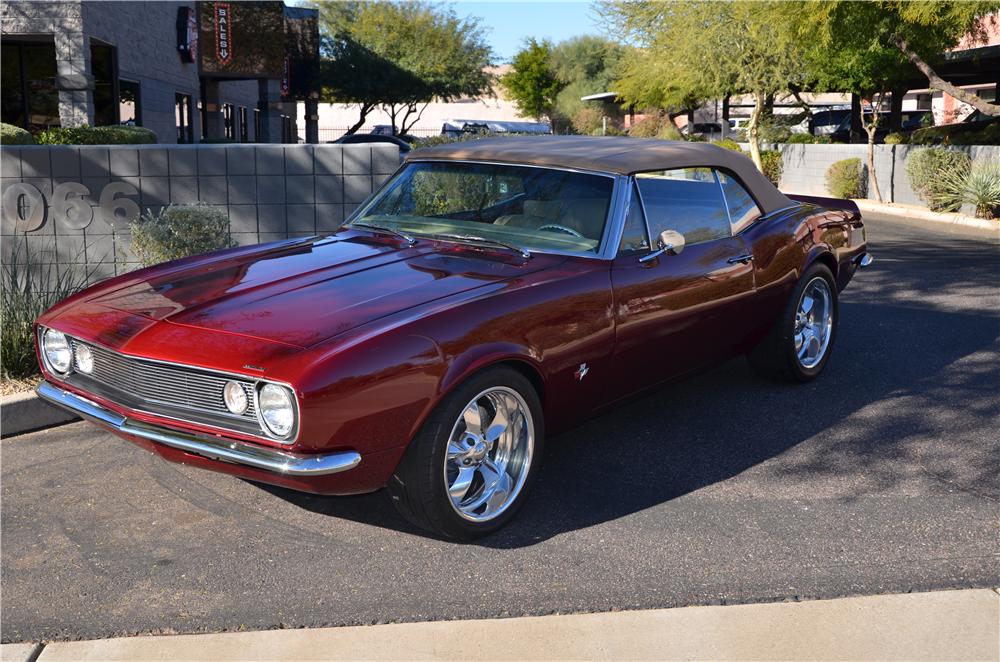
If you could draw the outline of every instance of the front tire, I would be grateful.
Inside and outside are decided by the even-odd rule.
[[[832,273],[826,265],[814,262],[806,271],[798,282],[785,309],[776,321],[768,334],[748,355],[749,363],[758,374],[770,378],[799,383],[811,381],[821,373],[831,354],[836,336],[839,308],[836,284]]]
[[[481,372],[459,386],[440,403],[411,444],[389,482],[388,491],[394,506],[411,523],[447,538],[471,540],[493,532],[505,525],[522,505],[537,474],[544,442],[544,429],[540,400],[532,384],[518,371],[506,367],[495,367]]]

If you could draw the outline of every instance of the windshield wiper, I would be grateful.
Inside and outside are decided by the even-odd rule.
[[[512,250],[520,254],[523,258],[528,259],[533,256],[527,249],[508,243],[498,240],[475,235],[463,234],[441,233],[432,235],[433,238],[438,238],[455,240],[461,242],[472,242],[496,246]]]
[[[400,237],[407,242],[407,244],[411,246],[416,243],[416,239],[409,235],[403,232],[382,226],[358,221],[351,222],[349,227],[359,227],[375,231]]]

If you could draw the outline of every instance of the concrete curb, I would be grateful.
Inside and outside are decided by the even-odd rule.
[[[1000,221],[977,218],[960,214],[934,212],[921,207],[892,203],[880,203],[865,199],[853,199],[862,212],[878,213],[898,218],[915,219],[926,221],[945,223],[951,225],[958,225],[991,231],[1000,233]]]
[[[76,416],[62,409],[42,401],[33,390],[0,397],[0,437],[5,438],[14,436],[40,429],[78,420]]]
[[[226,660],[296,661],[313,660],[674,660],[678,659],[767,660],[839,659],[850,660],[997,660],[1000,655],[1000,596],[992,588],[860,597],[815,601],[648,610],[465,621],[443,621],[372,626],[125,638],[45,644],[38,662]]]

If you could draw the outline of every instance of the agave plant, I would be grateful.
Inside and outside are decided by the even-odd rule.
[[[935,196],[935,201],[941,208],[957,210],[964,202],[973,205],[979,218],[993,219],[1000,216],[1000,163],[991,161],[976,163],[967,174],[957,170],[943,170],[939,175],[939,190]]]

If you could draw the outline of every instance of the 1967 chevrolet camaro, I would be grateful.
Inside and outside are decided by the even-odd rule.
[[[538,472],[545,437],[655,385],[744,353],[763,375],[801,382],[816,378],[830,357],[837,329],[838,295],[859,267],[871,263],[860,213],[849,201],[786,196],[769,183],[744,156],[708,144],[613,138],[545,137],[489,139],[416,150],[389,181],[331,235],[226,250],[159,265],[105,281],[56,305],[37,321],[38,354],[45,377],[38,394],[170,460],[320,495],[360,493],[385,487],[400,512],[413,523],[449,538],[469,539],[494,531],[516,514]]]

